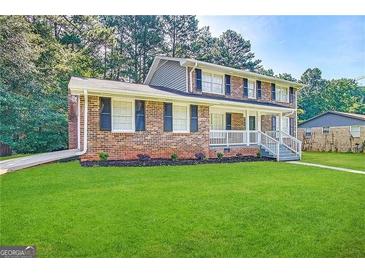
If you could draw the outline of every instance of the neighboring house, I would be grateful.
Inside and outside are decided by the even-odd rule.
[[[312,118],[300,124],[298,130],[298,137],[303,143],[303,150],[316,151],[336,151],[345,152],[352,151],[354,152],[363,150],[365,139],[365,115],[332,111],[328,111]]]
[[[195,153],[204,153],[206,157],[216,157],[218,152],[223,152],[225,156],[248,155],[256,155],[262,149],[263,154],[284,160],[299,159],[301,150],[300,141],[296,139],[297,129],[297,94],[302,85],[297,83],[246,71],[190,59],[162,57],[158,56],[154,60],[143,85],[116,81],[72,77],[69,83],[69,147],[82,149],[84,153],[80,160],[98,160],[98,153],[103,151],[109,153],[109,159],[136,159],[138,154],[147,154],[153,158],[170,158],[174,152],[180,159],[195,158]]]

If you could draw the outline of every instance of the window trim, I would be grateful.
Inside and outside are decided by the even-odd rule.
[[[251,78],[246,78],[248,82],[246,83],[248,84],[247,87],[247,92],[248,90],[247,97],[249,99],[257,99],[257,95],[256,92],[257,94],[256,85],[256,81],[258,80],[254,80]],[[253,97],[250,97],[250,82],[254,83],[253,84],[253,90],[252,88],[253,93]]]
[[[285,86],[279,85],[275,85],[275,90],[276,96],[275,101],[285,103],[290,103],[289,94],[289,88]],[[287,93],[287,100],[282,100],[282,93],[277,89],[285,89]],[[278,96],[279,94],[280,92],[280,96]]]
[[[312,137],[312,128],[305,128],[304,133],[306,138],[307,137]]]
[[[210,131],[215,130],[225,130],[226,128],[226,111],[224,110],[220,110],[222,111],[218,111],[210,112],[209,119],[209,129]],[[213,129],[212,126],[212,116],[213,114],[220,115],[224,116],[223,117],[223,129]]]
[[[135,99],[123,98],[116,98],[114,97],[110,100],[112,100],[111,119],[111,132],[116,133],[128,133],[135,132]],[[114,125],[113,121],[114,117],[114,104],[116,101],[129,102],[132,104],[132,129],[128,130],[120,130],[114,129]]]
[[[353,138],[357,138],[361,137],[361,126],[359,125],[351,125],[350,128],[350,133]],[[353,127],[356,128],[358,128],[358,136],[354,136],[353,133]],[[357,134],[357,131],[356,132]]]
[[[175,133],[189,133],[190,131],[190,104],[182,103],[174,103],[173,101],[172,106],[172,132]],[[186,130],[175,130],[174,121],[174,116],[175,118],[174,111],[174,110],[176,106],[182,106],[186,108],[187,110],[186,114],[187,124]]]
[[[201,85],[202,87],[201,92],[210,94],[219,95],[225,95],[225,74],[223,73],[207,70],[201,70],[202,74],[201,79]],[[221,93],[211,92],[213,91],[208,91],[204,90],[204,82],[206,81],[203,81],[203,74],[209,74],[219,76],[222,78]]]

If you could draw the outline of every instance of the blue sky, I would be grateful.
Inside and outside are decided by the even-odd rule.
[[[252,49],[257,58],[261,59],[265,68],[272,68],[275,73],[286,72],[290,73],[297,78],[309,67],[317,67],[321,69],[323,78],[329,79],[346,77],[353,78],[365,75],[365,16],[198,16],[200,27],[208,25],[214,37],[218,36],[227,29],[232,29],[242,34],[244,38],[251,41]]]

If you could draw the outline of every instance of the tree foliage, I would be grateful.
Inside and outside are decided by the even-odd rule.
[[[260,60],[256,58],[251,48],[251,42],[233,30],[227,30],[218,37],[214,37],[207,26],[199,28],[197,18],[192,16],[67,16],[0,16],[0,141],[10,145],[16,152],[40,152],[67,148],[67,85],[71,76],[93,77],[140,83],[144,81],[154,57],[159,54],[174,57],[188,57],[240,69],[244,69],[292,81],[296,80],[288,73],[275,74],[272,69],[264,69]],[[365,98],[364,90],[359,89],[355,81],[347,79],[333,80],[329,81],[322,79],[320,69],[314,68],[306,71],[299,80],[307,85],[300,94],[301,119],[306,119],[326,110],[335,110],[365,113],[364,103],[361,98]]]

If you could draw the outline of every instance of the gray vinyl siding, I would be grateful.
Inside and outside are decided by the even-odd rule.
[[[328,113],[307,122],[302,123],[299,127],[300,128],[304,128],[323,127],[335,127],[344,126],[361,125],[365,126],[365,121],[353,118],[335,114],[331,113]]]
[[[175,61],[168,61],[160,66],[156,71],[152,77],[151,82],[150,80],[150,85],[155,86],[159,86],[173,89],[181,91],[187,91],[186,86],[186,68],[181,66],[179,62]]]

